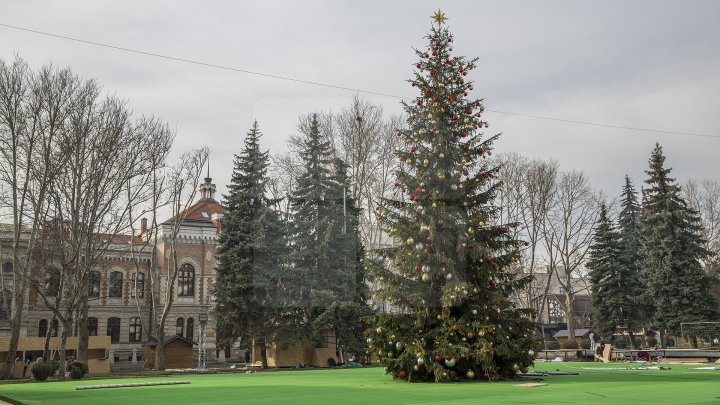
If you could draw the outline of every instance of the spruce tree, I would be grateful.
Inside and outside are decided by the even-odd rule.
[[[595,229],[587,263],[591,283],[592,303],[594,308],[593,319],[593,331],[600,337],[607,340],[612,339],[619,321],[624,321],[629,316],[626,312],[630,307],[629,297],[625,294],[623,276],[623,263],[619,259],[622,251],[619,235],[608,216],[606,206],[602,203],[599,219]]]
[[[288,307],[294,308],[296,331],[299,338],[310,338],[316,343],[324,343],[329,331],[333,332],[339,344],[356,351],[362,349],[360,323],[360,318],[368,313],[365,301],[367,295],[363,277],[362,258],[363,253],[358,234],[358,211],[353,200],[346,195],[349,188],[346,165],[340,161],[334,161],[330,144],[321,137],[316,116],[313,116],[301,153],[305,166],[291,197],[293,211],[290,261],[292,267],[284,284],[288,294]]]
[[[647,188],[643,189],[643,201],[641,223],[641,234],[643,265],[643,273],[647,281],[649,298],[654,304],[654,318],[657,325],[675,335],[680,335],[682,322],[706,321],[715,318],[716,306],[709,292],[709,282],[699,261],[709,253],[705,248],[700,233],[699,216],[685,203],[680,194],[680,188],[669,175],[672,169],[664,167],[665,158],[660,145],[656,144],[649,161],[650,167],[646,172],[649,177],[646,181]]]
[[[241,154],[236,156],[228,195],[224,196],[226,211],[222,220],[219,242],[214,292],[216,303],[218,342],[228,344],[240,340],[249,346],[256,342],[261,350],[262,367],[267,368],[265,345],[278,337],[282,327],[278,323],[280,313],[276,298],[278,277],[283,268],[282,259],[286,248],[283,222],[275,208],[277,201],[267,197],[267,184],[268,152],[261,152],[259,142],[261,135],[256,121],[246,137]]]
[[[536,323],[531,320],[531,309],[517,309],[508,297],[528,282],[528,278],[515,279],[507,267],[519,257],[518,243],[508,228],[515,225],[495,223],[498,210],[490,204],[499,185],[496,179],[499,168],[490,166],[485,159],[497,135],[486,138],[480,130],[488,125],[481,117],[482,102],[467,97],[474,85],[465,78],[477,61],[451,55],[454,37],[443,24],[446,17],[438,10],[425,50],[416,50],[419,60],[414,78],[409,83],[421,93],[412,103],[403,103],[408,119],[408,128],[396,131],[406,146],[396,153],[401,162],[395,185],[397,192],[395,197],[381,203],[381,215],[389,233],[397,243],[377,259],[368,262],[369,269],[382,286],[375,298],[388,301],[397,308],[393,313],[383,313],[370,318],[366,335],[374,358],[396,378],[414,381],[446,381],[458,378],[492,379],[513,376],[533,363]]]
[[[645,298],[644,294],[645,290],[641,270],[642,262],[640,232],[639,227],[641,212],[641,207],[637,198],[637,194],[629,176],[626,176],[621,197],[621,210],[618,217],[618,228],[620,245],[619,260],[622,266],[621,280],[623,288],[622,294],[628,298],[623,307],[624,316],[627,321],[628,331],[631,336],[631,346],[635,341],[632,334],[637,328],[650,326],[648,320],[652,311],[652,306]]]

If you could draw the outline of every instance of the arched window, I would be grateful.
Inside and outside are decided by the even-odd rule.
[[[109,297],[114,298],[122,298],[123,276],[122,272],[115,271],[110,274]]]
[[[101,275],[99,271],[91,271],[89,275],[89,291],[88,296],[91,298],[99,298],[100,294],[100,289]]]
[[[53,297],[58,295],[60,286],[60,270],[53,268],[48,268],[46,275],[46,288],[45,292],[47,297]]]
[[[111,343],[118,343],[120,335],[120,319],[115,317],[108,319],[107,328],[107,336],[111,336]]]
[[[192,317],[187,319],[186,324],[186,332],[185,337],[188,339],[193,340],[194,336],[194,317],[193,319]]]
[[[131,289],[131,298],[135,298],[137,290],[137,297],[142,298],[144,297],[145,274],[141,272],[139,273],[132,273],[132,281],[130,289]]]
[[[46,337],[47,333],[48,326],[48,322],[47,319],[42,319],[39,321],[38,332],[38,337]]]
[[[51,327],[50,334],[52,337],[57,337],[58,335],[59,323],[57,319],[53,319],[51,323]]]
[[[195,270],[193,266],[185,262],[181,267],[178,274],[178,296],[194,296]]]
[[[130,319],[129,334],[129,341],[134,342],[141,341],[142,337],[142,328],[140,320],[137,316]]]
[[[13,262],[11,261],[5,261],[4,263],[3,261],[2,269],[4,273],[12,273],[13,271]]]
[[[183,335],[184,319],[181,317],[176,319],[176,335],[182,337]]]
[[[13,299],[11,290],[5,290],[0,291],[0,321],[6,319],[10,319],[11,316],[12,300]]]
[[[98,318],[93,317],[89,317],[87,320],[88,336],[97,336],[98,330]]]

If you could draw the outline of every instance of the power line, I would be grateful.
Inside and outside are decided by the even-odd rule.
[[[401,99],[409,98],[387,93],[366,90],[331,84],[306,80],[254,71],[195,60],[177,57],[97,42],[16,26],[0,22],[0,26],[8,28],[66,40],[127,52],[179,62],[254,75],[293,82],[361,93]],[[710,138],[720,138],[720,135],[716,135],[679,131],[673,131],[615,125],[541,116],[488,109],[486,107],[485,111],[508,115],[583,125],[629,130],[676,135],[692,136]]]

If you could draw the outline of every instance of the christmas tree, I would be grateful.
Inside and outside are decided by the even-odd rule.
[[[255,341],[260,346],[262,366],[267,369],[265,344],[282,337],[277,332],[282,330],[279,324],[282,311],[276,301],[278,278],[284,267],[282,261],[286,247],[283,222],[275,208],[277,201],[267,197],[267,183],[268,153],[260,150],[259,140],[261,135],[256,121],[247,135],[242,153],[236,157],[228,195],[224,196],[226,211],[222,221],[222,228],[219,239],[217,277],[213,290],[216,301],[218,344],[232,344],[239,339],[248,345]]]
[[[497,135],[485,139],[481,129],[489,126],[482,119],[482,101],[467,98],[474,85],[465,78],[477,61],[451,55],[454,37],[444,25],[445,15],[439,10],[435,15],[426,50],[415,50],[420,60],[410,84],[421,92],[413,103],[403,103],[408,116],[408,128],[396,132],[407,148],[396,152],[401,164],[398,171],[394,198],[383,201],[378,209],[389,233],[398,243],[367,264],[370,272],[382,286],[374,298],[389,301],[398,310],[371,317],[365,334],[373,357],[396,378],[414,381],[446,381],[458,378],[476,378],[491,379],[512,377],[533,363],[536,324],[530,310],[517,308],[509,298],[516,289],[524,287],[530,278],[515,278],[507,267],[519,257],[519,243],[511,235],[509,228],[516,225],[495,223],[497,209],[490,204],[499,185],[495,179],[500,168],[490,166],[486,158]]]

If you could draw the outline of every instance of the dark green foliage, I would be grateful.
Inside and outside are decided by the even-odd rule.
[[[716,305],[709,292],[710,283],[703,270],[700,260],[709,254],[702,239],[698,213],[691,209],[680,195],[680,188],[669,175],[671,169],[664,167],[665,158],[659,145],[657,144],[650,157],[650,168],[646,172],[649,177],[646,181],[647,188],[643,189],[643,202],[641,222],[642,268],[648,289],[647,299],[654,304],[654,318],[657,326],[668,330],[671,334],[680,335],[680,322],[708,321],[716,317]]]
[[[360,318],[370,313],[366,303],[367,291],[362,263],[364,253],[358,232],[358,211],[355,201],[349,196],[350,182],[347,176],[347,167],[341,160],[332,158],[333,153],[328,142],[321,139],[316,116],[313,116],[309,130],[305,137],[301,153],[305,166],[291,197],[293,216],[291,227],[291,241],[292,251],[289,257],[292,270],[286,274],[283,284],[288,286],[286,298],[286,303],[296,317],[297,337],[310,337],[315,343],[323,343],[330,331],[336,336],[339,344],[351,352],[361,352],[364,348]]]
[[[89,371],[88,365],[84,362],[78,361],[73,361],[69,366],[70,377],[74,379],[82,379]]]
[[[647,345],[649,347],[655,347],[657,344],[658,343],[656,338],[652,337],[650,337],[646,339]]]
[[[579,347],[578,343],[574,340],[567,340],[563,345],[563,349],[578,349]]]
[[[40,381],[45,381],[49,377],[54,374],[57,369],[51,363],[45,362],[35,363],[31,368],[31,372],[35,380]]]
[[[409,128],[397,132],[406,146],[395,153],[402,162],[397,178],[395,198],[382,202],[381,216],[390,234],[400,243],[380,253],[367,265],[381,286],[376,298],[399,308],[396,313],[373,316],[366,332],[373,356],[396,378],[414,381],[445,381],[472,376],[486,380],[501,377],[511,377],[532,364],[536,341],[533,337],[536,325],[531,319],[531,310],[519,309],[507,298],[517,289],[525,286],[529,278],[515,279],[507,267],[519,257],[519,242],[512,237],[511,224],[495,223],[497,210],[490,204],[499,185],[495,178],[500,168],[490,166],[485,159],[496,136],[485,138],[480,130],[488,124],[480,118],[483,108],[480,100],[469,100],[466,93],[472,89],[472,82],[465,81],[467,72],[475,67],[475,61],[451,55],[452,37],[447,29],[437,26],[428,36],[428,50],[418,50],[419,63],[412,84],[422,93],[410,104],[404,102]]]
[[[273,340],[283,331],[281,318],[283,313],[278,297],[283,294],[278,288],[280,275],[285,268],[282,260],[286,252],[284,229],[285,225],[276,209],[277,201],[267,198],[267,179],[268,153],[260,150],[259,140],[261,135],[256,121],[246,137],[243,151],[236,157],[229,192],[225,199],[226,212],[223,218],[218,251],[217,279],[214,288],[216,303],[218,344],[227,344],[240,340],[249,346],[253,340],[260,342]]]
[[[583,349],[587,350],[591,348],[591,341],[588,339],[582,339],[581,342],[580,347]]]
[[[556,350],[560,349],[560,343],[554,340],[552,341],[547,342],[547,349],[550,350]]]

